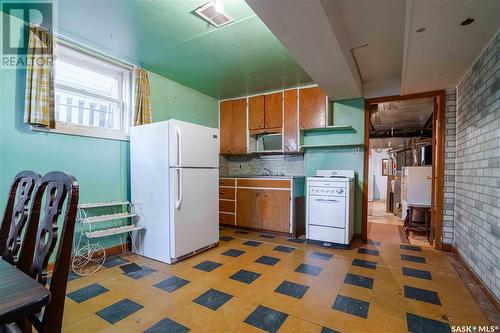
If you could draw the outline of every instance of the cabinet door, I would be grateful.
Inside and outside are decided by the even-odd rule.
[[[264,95],[249,97],[248,104],[249,102],[249,129],[253,130],[264,129],[264,110],[265,100]]]
[[[310,88],[299,89],[299,119],[300,129],[309,129],[326,127],[326,117],[327,109],[326,94],[318,87],[314,87]]]
[[[282,109],[283,97],[282,92],[274,93],[273,94],[265,95],[265,129],[281,129],[282,125]]]
[[[233,101],[229,100],[220,102],[220,154],[230,154],[232,150],[232,140],[231,136],[232,130],[232,102]]]
[[[290,191],[278,190],[262,190],[262,229],[290,233],[290,202],[291,196]]]
[[[246,107],[247,105],[246,98],[242,99],[234,100],[232,102],[232,125],[231,129],[232,145],[232,154],[247,154],[247,124]]]
[[[284,124],[283,128],[284,144],[283,148],[284,152],[295,152],[299,150],[298,143],[299,130],[298,127],[298,118],[297,95],[297,89],[287,90],[284,93]]]
[[[237,225],[240,226],[261,229],[262,225],[261,224],[262,204],[261,199],[261,191],[252,189],[242,189],[238,188],[237,192],[236,209],[236,215]]]
[[[219,224],[228,225],[235,225],[235,216],[234,214],[230,214],[221,212],[219,214]]]

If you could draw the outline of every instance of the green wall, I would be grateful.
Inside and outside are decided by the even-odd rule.
[[[215,128],[218,127],[218,100],[198,92],[173,81],[167,79],[154,73],[149,72],[150,90],[151,88],[153,115],[153,121],[156,122],[174,118],[180,120],[186,121]]]
[[[313,131],[305,132],[303,138],[303,144],[310,145],[360,145],[364,143],[364,99],[360,98],[354,99],[333,102],[333,124],[328,125],[343,126],[352,126],[352,129],[347,129],[323,131]]]
[[[364,98],[354,99],[334,102],[333,121],[333,125],[351,125],[354,130],[344,131],[312,132],[305,139],[308,144],[323,144],[328,145],[332,144],[345,145],[359,145],[359,147],[348,147],[310,148],[305,151],[305,170],[307,176],[314,176],[317,169],[341,169],[354,170],[356,178],[355,181],[355,233],[361,233],[363,174],[364,152],[362,145],[364,141]]]
[[[52,170],[61,170],[73,174],[80,184],[80,203],[116,200],[126,200],[130,199],[129,176],[129,142],[33,131],[23,123],[25,76],[25,69],[0,69],[0,212],[3,213],[11,180],[21,170],[33,170],[43,174]],[[175,118],[213,127],[218,126],[218,100],[198,92],[155,74],[149,73],[152,97],[153,120],[158,121]],[[119,239],[115,236],[102,239],[102,245],[107,246],[117,245]]]

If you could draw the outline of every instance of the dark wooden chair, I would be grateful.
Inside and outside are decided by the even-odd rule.
[[[404,228],[406,233],[406,237],[409,237],[410,232],[421,233],[425,234],[429,242],[432,246],[431,239],[431,227],[430,206],[426,205],[408,205],[407,214],[404,223]],[[414,220],[414,215],[419,212],[423,217],[423,221]]]
[[[21,238],[23,230],[28,220],[30,203],[33,193],[41,178],[38,173],[31,171],[22,171],[15,176],[11,186],[5,211],[0,229],[0,255],[2,259],[13,265],[17,265],[18,256],[21,245]]]
[[[50,302],[39,315],[32,315],[17,322],[23,332],[31,332],[31,326],[27,320],[33,325],[38,332],[47,333],[56,333],[61,331],[67,280],[70,267],[72,245],[79,194],[79,185],[74,177],[66,173],[54,171],[43,176],[35,194],[27,228],[17,267],[40,283],[45,286],[47,282],[47,268],[49,259],[55,248],[57,241],[59,240],[50,286],[51,298]],[[57,223],[64,207],[65,209],[62,223]]]

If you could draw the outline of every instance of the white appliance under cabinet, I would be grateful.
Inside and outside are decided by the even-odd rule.
[[[411,166],[409,167],[403,167],[401,186],[402,219],[405,220],[407,213],[408,205],[424,205],[431,206],[432,182],[432,166]]]
[[[134,243],[143,245],[139,252],[147,257],[164,262],[169,264],[217,244],[219,235],[218,222],[219,130],[176,120],[169,120],[145,125],[131,127],[130,132],[131,160],[131,198],[148,227],[145,231],[136,232],[133,237],[141,238]]]
[[[317,242],[324,246],[348,246],[353,236],[354,230],[354,171],[350,170],[318,170],[315,177],[307,177],[306,193],[306,237],[308,241]]]

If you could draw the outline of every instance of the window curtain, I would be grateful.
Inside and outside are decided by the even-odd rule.
[[[54,82],[53,57],[53,37],[51,33],[36,26],[29,27],[29,37],[26,74],[25,107],[24,114],[24,123],[47,128],[55,128],[54,105]]]
[[[134,109],[133,124],[134,126],[152,123],[152,117],[151,102],[150,89],[147,71],[141,68],[136,67],[134,71],[135,71],[135,98]]]

